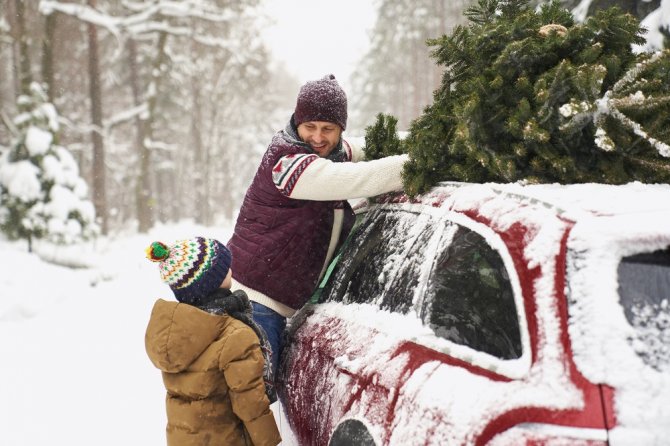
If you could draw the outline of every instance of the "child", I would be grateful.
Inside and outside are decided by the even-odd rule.
[[[174,446],[197,446],[277,445],[281,440],[266,392],[264,374],[268,369],[261,346],[265,338],[264,333],[252,322],[250,302],[243,291],[231,292],[231,252],[217,240],[198,237],[193,239],[180,241],[169,247],[159,242],[152,243],[146,251],[149,259],[159,263],[161,277],[171,288],[178,302],[158,299],[154,305],[145,336],[145,346],[152,363],[161,370],[167,393],[167,444]]]

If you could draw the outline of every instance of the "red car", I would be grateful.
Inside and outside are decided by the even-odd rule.
[[[295,437],[303,445],[668,445],[670,439],[670,185],[518,185],[447,183],[412,201],[403,195],[388,195],[363,209],[356,227],[312,302],[292,319],[280,372],[280,395]]]

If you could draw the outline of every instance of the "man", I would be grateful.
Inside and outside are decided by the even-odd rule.
[[[313,292],[335,252],[351,230],[355,217],[347,199],[373,196],[402,188],[401,172],[408,155],[399,155],[371,161],[361,161],[364,153],[341,138],[347,122],[347,97],[332,74],[320,80],[307,82],[299,91],[294,113],[285,129],[274,136],[249,187],[239,213],[232,237],[228,244],[233,256],[233,289],[245,290],[252,302],[254,320],[265,329],[273,351],[272,364],[275,376],[282,348],[281,337],[287,319],[305,304]]]

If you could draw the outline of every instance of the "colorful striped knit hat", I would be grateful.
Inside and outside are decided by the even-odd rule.
[[[194,305],[204,303],[206,297],[221,286],[229,271],[232,259],[231,253],[228,248],[217,240],[200,237],[178,241],[169,247],[161,242],[154,242],[145,250],[148,259],[159,263],[161,279],[169,285],[178,301]]]

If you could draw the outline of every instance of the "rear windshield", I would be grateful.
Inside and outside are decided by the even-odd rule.
[[[670,248],[649,253],[640,254],[623,258],[618,270],[620,300],[629,323],[635,329],[636,337],[630,340],[638,355],[650,366],[658,370],[670,370]]]

